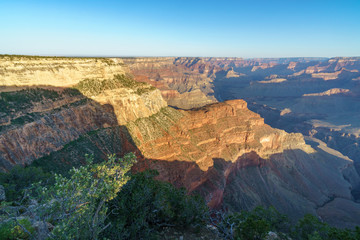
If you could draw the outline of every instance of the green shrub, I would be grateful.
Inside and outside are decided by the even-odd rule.
[[[0,224],[0,239],[5,240],[11,240],[26,239],[30,239],[31,236],[26,232],[17,224],[15,220],[9,220]],[[18,222],[28,231],[32,234],[34,233],[34,229],[31,224],[29,220],[30,219],[19,219]]]
[[[73,87],[78,90],[85,95],[97,95],[101,93],[106,90],[114,89],[119,88],[129,88],[133,90],[140,95],[144,93],[155,89],[155,88],[143,82],[139,82],[135,81],[131,75],[125,74],[120,74],[118,75],[114,75],[114,79],[107,79],[103,80],[97,79],[86,79],[79,82],[79,83]]]
[[[63,90],[63,94],[70,96],[77,96],[82,94],[79,92],[80,91],[74,88],[67,88]]]
[[[32,211],[37,214],[37,218],[39,218],[46,222],[50,222],[55,226],[51,233],[55,239],[97,239],[99,233],[105,230],[110,225],[105,225],[105,221],[108,209],[105,203],[115,197],[122,187],[129,179],[128,172],[136,159],[135,154],[131,153],[126,155],[121,159],[116,158],[115,155],[109,155],[108,160],[94,165],[92,156],[86,156],[87,160],[87,165],[72,169],[68,178],[61,175],[55,174],[55,183],[53,186],[41,187],[34,186],[37,198],[35,198],[39,203],[37,209]]]
[[[326,237],[329,230],[329,226],[325,223],[321,221],[316,217],[310,214],[306,214],[303,218],[299,220],[294,229],[292,235],[295,239],[315,239],[319,237],[322,239]]]
[[[31,184],[36,183],[42,181],[42,185],[52,184],[54,182],[54,178],[52,174],[46,173],[39,167],[27,167],[15,166],[7,173],[0,173],[0,185],[3,185],[5,190],[6,195],[6,199],[8,202],[17,201],[21,199],[24,195],[23,191],[31,186]]]
[[[27,108],[31,107],[34,102],[40,102],[47,99],[50,100],[55,101],[60,98],[64,95],[73,96],[81,94],[78,90],[74,89],[65,89],[62,94],[56,91],[47,89],[37,88],[27,88],[18,91],[4,92],[0,92],[0,112],[9,113],[7,114],[14,112],[27,109]]]
[[[38,102],[44,99],[50,99],[55,100],[59,97],[59,93],[53,90],[44,89],[38,88],[29,88],[18,91],[10,92],[1,92],[0,95],[1,99],[2,99],[7,102],[11,102],[19,104],[25,104],[31,102],[29,101]]]
[[[360,239],[360,228],[356,226],[355,230],[346,229],[342,229],[330,226],[326,223],[321,221],[316,217],[310,214],[306,214],[303,218],[298,221],[293,230],[291,235],[293,239],[300,240],[318,240],[316,239],[325,240],[329,239],[334,240],[356,240]]]
[[[284,237],[285,233],[289,232],[290,228],[289,222],[286,216],[279,213],[275,208],[271,207],[267,209],[260,206],[249,212],[247,211],[243,211],[239,213],[235,213],[229,214],[223,219],[221,221],[218,228],[221,230],[223,235],[230,238],[246,240],[257,240],[264,239],[268,235],[269,231],[277,232],[280,237]]]
[[[185,189],[177,189],[169,183],[158,181],[153,178],[158,174],[156,171],[147,171],[134,175],[131,179],[118,194],[116,198],[109,202],[110,215],[109,220],[112,224],[111,228],[106,232],[105,236],[111,239],[146,239],[156,236],[156,231],[165,226],[170,226],[180,228],[185,228],[190,226],[195,227],[200,227],[204,225],[208,217],[208,209],[203,199],[198,196],[193,196],[187,195]]]
[[[65,177],[59,174],[54,175],[54,184],[44,186],[41,182],[32,184],[30,191],[28,191],[26,201],[22,201],[18,203],[3,202],[0,211],[0,220],[7,219],[18,219],[31,218],[31,221],[50,223],[53,228],[49,229],[44,229],[40,234],[55,239],[98,239],[98,235],[111,225],[104,223],[108,215],[108,209],[106,202],[116,197],[121,188],[129,179],[128,173],[136,159],[134,153],[129,153],[120,159],[112,155],[108,156],[108,160],[97,164],[93,164],[93,156],[86,155],[87,164],[78,168],[74,168],[69,172],[69,177]],[[32,228],[31,224],[26,222],[24,224],[13,221],[7,221],[1,225],[0,240],[4,236],[10,236],[9,239],[27,239],[22,230],[24,227],[29,233]],[[24,179],[19,172],[23,173],[27,176],[28,171],[17,171],[9,176],[11,176],[16,179],[18,175]],[[32,236],[36,239],[41,236]]]

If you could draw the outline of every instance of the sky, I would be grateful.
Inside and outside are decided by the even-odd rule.
[[[259,0],[235,1],[169,0],[165,1],[155,0],[122,1],[72,0],[43,0],[0,0],[0,54],[48,55],[53,56],[167,56],[234,57],[252,58],[261,57],[315,57],[360,56],[360,0],[341,0],[337,1],[327,0]]]

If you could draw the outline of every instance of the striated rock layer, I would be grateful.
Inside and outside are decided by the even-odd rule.
[[[337,221],[331,220],[334,224],[351,227],[355,223],[359,224],[352,212],[360,211],[360,204],[354,203],[351,191],[360,185],[360,179],[351,160],[341,155],[336,155],[317,147],[315,143],[313,147],[306,144],[301,134],[289,134],[281,130],[274,129],[264,123],[260,116],[248,110],[244,101],[240,100],[233,100],[206,106],[202,108],[186,111],[177,111],[167,108],[149,118],[138,120],[127,125],[130,132],[143,156],[151,161],[140,162],[138,168],[156,168],[160,173],[159,179],[169,181],[179,186],[184,186],[191,192],[198,192],[205,196],[209,205],[214,208],[222,206],[234,211],[253,208],[258,205],[272,205],[293,218],[297,218],[306,213],[318,214],[326,220],[330,216],[326,210],[327,204],[336,199],[346,202],[349,207],[344,212],[353,218],[349,221],[343,220],[344,214],[337,213]]]
[[[79,58],[57,57],[32,57],[10,56],[0,56],[0,87],[23,86],[43,85],[58,86],[69,86],[77,83],[85,78],[111,78],[116,74],[123,74],[128,70],[124,67],[122,59],[116,58]]]
[[[301,134],[287,134],[285,131],[274,129],[264,123],[263,119],[259,115],[248,110],[246,102],[242,100],[234,100],[221,103],[213,104],[197,109],[187,111],[181,110],[176,111],[172,109],[167,108],[168,113],[154,115],[151,119],[141,119],[128,125],[129,130],[137,143],[138,141],[138,146],[145,158],[171,161],[175,160],[195,162],[202,171],[206,171],[213,166],[213,158],[222,158],[234,162],[242,155],[253,151],[258,153],[260,157],[267,158],[273,154],[282,152],[287,149],[300,149],[308,153],[313,153],[314,151],[311,147],[305,144]],[[152,125],[148,122],[154,119]]]
[[[135,93],[133,89],[121,88],[120,89],[108,90],[98,95],[88,98],[82,95],[74,97],[65,96],[59,99],[53,100],[44,98],[39,102],[33,102],[25,109],[17,111],[15,115],[7,114],[0,117],[0,122],[4,122],[0,127],[0,167],[2,171],[7,170],[14,165],[24,165],[29,164],[34,160],[61,149],[68,143],[77,139],[87,133],[96,130],[125,124],[136,119],[150,116],[158,112],[163,107],[167,106],[157,89],[144,93],[140,95]]]

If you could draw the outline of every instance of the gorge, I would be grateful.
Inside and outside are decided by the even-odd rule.
[[[121,156],[128,152],[135,152],[139,161],[133,171],[139,171],[149,168],[158,170],[160,180],[171,182],[178,187],[185,186],[189,193],[200,193],[213,209],[225,208],[234,211],[253,208],[258,205],[272,206],[296,220],[306,213],[311,213],[336,226],[349,227],[360,224],[360,155],[359,140],[360,126],[358,120],[360,116],[360,58],[350,58],[317,59],[311,58],[277,59],[197,58],[74,58],[0,56],[0,171],[7,171],[16,165],[34,165],[61,172],[84,163],[84,154],[94,154],[95,158],[105,159],[107,154],[114,153]]]

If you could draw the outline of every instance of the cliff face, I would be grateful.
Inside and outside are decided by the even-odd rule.
[[[301,134],[287,134],[286,132],[272,128],[264,123],[263,119],[259,115],[248,110],[246,102],[242,100],[233,100],[220,103],[208,105],[202,108],[186,111],[181,110],[176,111],[168,108],[161,113],[152,116],[152,118],[139,120],[128,125],[129,131],[136,141],[140,150],[144,156],[149,159],[154,159],[172,161],[176,160],[183,161],[195,162],[202,171],[206,171],[213,166],[213,159],[218,158],[222,158],[235,163],[239,156],[253,151],[258,153],[263,158],[267,158],[271,155],[277,153],[282,152],[286,149],[301,149],[308,153],[315,151],[309,146],[305,144]],[[151,129],[147,128],[151,125]]]
[[[155,90],[140,96],[131,92],[126,89],[117,89],[108,91],[91,99],[80,96],[69,104],[66,100],[61,105],[43,99],[43,103],[36,103],[28,109],[22,112],[28,111],[34,113],[30,115],[26,114],[18,117],[6,120],[7,124],[3,124],[0,133],[0,161],[2,170],[8,169],[12,166],[18,164],[22,165],[29,164],[34,160],[58,150],[62,149],[68,143],[77,139],[86,133],[96,130],[113,126],[122,125],[139,118],[150,116],[158,112],[161,108],[166,106],[166,102],[161,97],[159,90]],[[24,122],[17,123],[17,119],[25,118],[28,117]],[[105,95],[111,95],[106,100]]]
[[[216,102],[216,100],[213,96],[213,91],[211,88],[211,83],[213,79],[213,74],[215,70],[214,66],[204,64],[202,60],[184,58],[184,62],[179,58],[140,58],[138,59],[124,59],[124,63],[128,66],[130,70],[134,75],[136,80],[147,82],[160,89],[164,98],[168,103],[170,105],[186,109],[202,106],[211,103]]]
[[[67,144],[90,132],[101,129],[125,124],[136,119],[151,116],[167,105],[161,96],[160,91],[145,84],[138,84],[124,77],[114,78],[114,74],[124,73],[124,66],[115,63],[122,60],[111,59],[41,58],[37,59],[18,57],[11,61],[3,56],[1,64],[3,75],[0,79],[3,92],[0,92],[0,156],[1,170],[8,170],[12,166],[18,164],[22,165],[29,164],[33,161],[61,149]],[[58,87],[69,84],[72,88]]]
[[[356,88],[358,84],[353,80],[360,76],[360,60],[356,58],[338,58],[326,59],[304,58],[274,59],[252,59],[230,58],[139,58],[135,59],[123,59],[137,80],[147,82],[160,89],[164,98],[169,105],[187,109],[203,106],[207,104],[228,99],[241,98],[250,98],[264,96],[294,96],[298,97],[302,95],[326,91],[332,88]],[[266,87],[261,83],[272,83]]]
[[[137,167],[141,169],[149,167],[157,169],[160,173],[159,179],[171,182],[179,186],[185,186],[190,192],[195,191],[204,195],[212,208],[224,206],[232,210],[249,209],[261,204],[272,205],[294,218],[300,217],[305,213],[321,214],[326,219],[330,213],[324,210],[326,205],[334,199],[340,199],[351,206],[344,212],[360,210],[360,205],[354,202],[350,189],[358,187],[360,183],[360,179],[355,170],[351,160],[341,155],[328,153],[314,144],[314,148],[306,144],[301,134],[289,134],[281,130],[274,129],[264,123],[262,118],[247,109],[245,101],[240,100],[233,100],[206,106],[202,108],[185,111],[181,111],[167,108],[149,118],[138,120],[127,125],[130,132],[143,156],[150,161],[140,162]],[[351,226],[355,218],[348,222],[343,219],[344,215],[338,214],[338,219],[342,219],[334,224],[345,226]]]
[[[41,85],[45,86],[49,85],[54,86],[69,86],[77,83],[85,78],[110,78],[117,74],[121,74],[125,73],[126,69],[123,64],[121,59],[87,58],[36,57],[0,56],[0,87]]]
[[[138,60],[135,66],[129,63],[129,67],[135,76],[160,88],[164,97],[171,106],[182,108],[200,107],[213,101],[221,101],[240,98],[252,103],[250,109],[260,113],[270,125],[291,132],[298,132],[310,136],[317,136],[344,154],[352,157],[356,162],[357,167],[360,161],[356,153],[358,148],[357,144],[360,128],[359,122],[360,114],[359,110],[360,106],[358,99],[360,95],[360,58],[341,58],[321,59],[309,58],[267,59],[215,58],[186,58],[146,59]],[[277,112],[276,117],[271,113]]]

